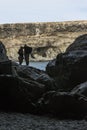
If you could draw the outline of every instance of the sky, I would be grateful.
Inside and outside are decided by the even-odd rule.
[[[87,20],[87,0],[0,0],[0,24],[13,23],[22,23],[39,22],[54,22],[69,21],[86,20]]]

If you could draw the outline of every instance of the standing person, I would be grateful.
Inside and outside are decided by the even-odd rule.
[[[29,53],[30,55],[32,51],[32,47],[30,47],[25,44],[24,47],[24,56],[26,64],[27,65],[29,65]]]
[[[18,51],[19,57],[18,55],[19,64],[21,65],[23,62],[23,47],[20,47]]]

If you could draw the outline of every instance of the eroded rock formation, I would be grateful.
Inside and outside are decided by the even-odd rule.
[[[17,56],[17,52],[20,46],[25,44],[25,43],[33,47],[33,56],[36,58],[31,58],[31,60],[36,60],[34,61],[41,60],[50,60],[56,57],[57,54],[61,52],[64,52],[65,50],[75,39],[77,37],[80,35],[87,33],[87,21],[72,21],[70,22],[57,22],[39,23],[30,23],[10,24],[6,24],[0,25],[0,39],[4,44],[7,50],[7,54],[9,58],[13,60],[17,60],[18,54]]]
[[[64,86],[66,91],[68,87],[70,89],[71,89],[70,86],[72,86],[72,88],[81,83],[86,81],[87,80],[86,76],[87,78],[87,34],[83,34],[85,35],[82,35],[77,38],[76,39],[71,45],[67,48],[65,53],[62,53],[58,54],[57,58],[54,60],[50,62],[49,63],[46,68],[47,73],[51,76],[57,81],[58,85],[60,85],[64,90]]]
[[[86,50],[87,42],[83,48],[81,50],[82,43],[79,43],[79,47],[75,50],[75,46],[77,47],[78,46],[78,42],[72,42],[74,43],[70,46],[70,47],[66,49],[66,52],[58,54],[58,55],[55,60],[49,62],[46,68],[46,72],[35,68],[23,65],[23,66],[16,63],[8,59],[8,62],[7,61],[3,61],[3,63],[7,66],[9,66],[11,71],[8,71],[8,69],[4,70],[4,65],[3,68],[0,63],[0,69],[2,68],[2,73],[0,73],[0,110],[11,111],[24,112],[29,112],[35,114],[49,114],[54,115],[61,118],[75,118],[73,119],[79,118],[81,119],[87,116],[87,55]],[[87,34],[80,36],[79,38],[78,36],[78,41],[79,41],[80,38],[86,41],[87,39]],[[6,64],[9,62],[10,64]]]

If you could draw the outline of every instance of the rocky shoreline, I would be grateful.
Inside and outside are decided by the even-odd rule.
[[[55,60],[50,61],[46,67],[46,71],[40,70],[33,67],[30,67],[25,65],[23,66],[16,63],[8,59],[7,55],[4,54],[6,54],[5,47],[0,43],[1,48],[4,52],[0,54],[2,57],[0,67],[0,85],[1,83],[0,90],[0,99],[1,105],[0,109],[3,110],[13,111],[24,112],[24,113],[28,112],[30,113],[43,115],[48,113],[49,114],[55,115],[61,118],[83,118],[86,116],[87,112],[87,92],[86,94],[87,88],[86,84],[87,78],[86,80],[87,74],[87,67],[86,62],[87,64],[87,59],[86,44],[87,34],[86,34],[77,38],[67,49],[65,53],[59,53]],[[80,41],[79,43],[77,42]]]
[[[1,103],[0,108],[1,113],[0,114],[3,120],[6,120],[4,121],[5,127],[7,124],[9,129],[11,127],[13,130],[15,126],[13,124],[13,129],[11,124],[11,118],[16,124],[16,126],[20,128],[23,127],[32,129],[36,127],[37,129],[41,128],[46,129],[48,126],[48,129],[53,129],[60,128],[68,129],[68,128],[72,130],[75,128],[78,130],[83,129],[85,130],[87,122],[86,123],[87,117],[87,33],[76,38],[74,42],[68,47],[64,53],[62,53],[58,54],[56,58],[48,63],[46,67],[46,71],[41,70],[36,68],[24,65],[23,66],[16,63],[11,60],[10,61],[7,55],[6,56],[5,45],[4,47],[2,43],[0,43],[0,49],[3,51],[0,51],[1,58],[0,63],[0,105]],[[19,124],[19,126],[15,120],[15,119],[19,120],[20,118]],[[2,122],[1,128],[4,127]],[[26,119],[27,117],[27,123],[25,123]],[[23,118],[21,118],[20,119],[21,114]],[[40,124],[37,124],[39,120]],[[43,126],[42,126],[43,122],[45,122]],[[61,123],[65,123],[63,124],[61,126]],[[75,125],[74,127],[71,125]],[[18,117],[17,115],[18,112]]]

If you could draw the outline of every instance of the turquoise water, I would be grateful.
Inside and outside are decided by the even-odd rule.
[[[29,65],[30,66],[34,67],[41,70],[45,70],[47,64],[48,64],[47,60],[46,62],[30,62]],[[24,61],[23,64],[24,65],[26,65]]]

